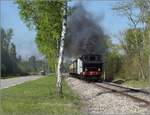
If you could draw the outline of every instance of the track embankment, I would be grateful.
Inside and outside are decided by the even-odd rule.
[[[96,115],[103,114],[141,114],[150,114],[149,110],[150,108],[150,106],[145,106],[145,103],[140,101],[136,101],[126,96],[121,95],[115,91],[106,89],[101,87],[97,87],[94,83],[89,83],[75,78],[69,77],[65,79],[67,81],[69,86],[77,93],[79,94],[85,103],[85,106],[84,111],[88,114],[93,115],[98,114]],[[150,97],[148,96],[144,96],[144,94],[135,92],[128,92],[135,96],[142,97],[143,99],[150,100]],[[101,82],[100,84],[102,85]]]

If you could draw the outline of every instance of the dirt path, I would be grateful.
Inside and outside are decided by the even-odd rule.
[[[0,89],[2,89],[14,86],[20,84],[24,83],[24,82],[38,79],[44,76],[38,75],[33,75],[31,76],[23,76],[14,78],[2,79],[1,78],[0,85]]]

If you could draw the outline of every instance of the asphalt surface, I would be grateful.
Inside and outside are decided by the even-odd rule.
[[[14,78],[2,79],[0,81],[0,89],[8,88],[14,86],[19,85],[17,84],[21,84],[27,81],[35,80],[40,78],[44,76],[38,75],[33,75],[31,76],[23,76]]]

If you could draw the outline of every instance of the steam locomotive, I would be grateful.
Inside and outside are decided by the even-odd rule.
[[[102,77],[102,71],[103,73],[102,67],[103,65],[101,55],[94,55],[88,54],[90,55],[83,55],[76,59],[70,64],[69,69],[69,74],[72,76],[74,76],[85,80],[96,81],[102,80],[101,75]]]

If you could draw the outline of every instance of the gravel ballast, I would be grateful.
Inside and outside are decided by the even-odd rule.
[[[85,112],[90,115],[97,115],[112,114],[114,115],[119,114],[117,115],[124,114],[128,115],[132,114],[137,115],[137,114],[141,114],[146,115],[144,114],[150,115],[150,106],[145,106],[145,104],[141,102],[138,102],[128,97],[120,95],[120,94],[115,93],[111,91],[105,90],[107,89],[100,88],[96,86],[92,83],[90,83],[80,80],[76,78],[68,77],[66,80],[68,84],[74,91],[80,95],[83,100],[84,104],[85,102],[84,112]]]

